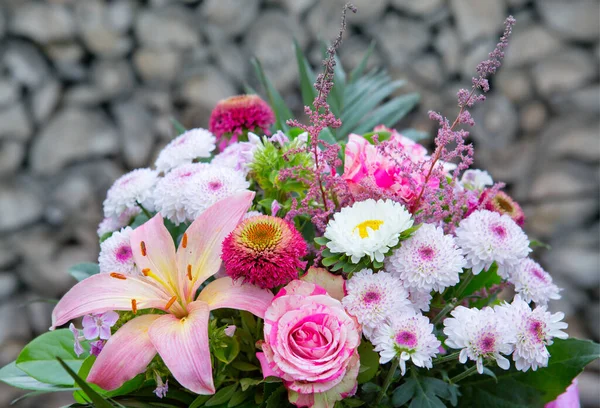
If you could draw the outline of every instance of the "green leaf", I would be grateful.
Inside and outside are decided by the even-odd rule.
[[[404,383],[398,387],[393,391],[392,398],[392,403],[394,407],[399,407],[405,404],[412,399],[415,394],[417,384],[416,380],[412,378],[409,378],[404,381]]]
[[[242,378],[241,380],[240,378],[240,384],[243,392],[247,390],[251,387],[262,383],[265,381],[262,379],[246,378]]]
[[[242,361],[233,361],[231,364],[233,368],[238,369],[236,370],[247,372],[259,370],[259,367],[256,366],[250,363]]]
[[[171,121],[174,127],[176,134],[176,136],[178,136],[186,132],[187,130],[176,118],[172,117],[171,116]]]
[[[479,274],[475,276],[467,286],[461,296],[464,297],[468,296],[483,289],[483,288],[490,289],[493,285],[501,283],[501,279],[497,273],[498,268],[496,263],[494,262],[487,271],[483,270]]]
[[[256,75],[263,86],[267,95],[269,103],[274,111],[276,118],[275,127],[285,132],[289,129],[286,123],[287,120],[293,117],[292,113],[286,105],[283,99],[271,82],[266,76],[263,67],[258,59],[254,58],[251,62],[255,70]]]
[[[215,393],[204,405],[208,407],[209,406],[214,406],[228,402],[234,394],[237,389],[237,384],[233,384],[222,388]]]
[[[212,398],[212,395],[200,395],[190,404],[189,408],[198,408],[204,405],[206,401],[207,401]]]
[[[96,263],[84,262],[86,263],[80,263],[73,266],[68,270],[69,274],[74,277],[77,281],[81,281],[91,276],[99,273],[99,265]]]
[[[551,246],[548,244],[538,240],[536,240],[535,239],[530,241],[530,248],[542,247],[543,248],[549,250],[551,250]]]
[[[331,257],[323,258],[321,261],[322,265],[328,267],[336,263],[339,259],[337,256],[333,256]]]
[[[215,357],[223,363],[228,364],[232,362],[236,358],[240,351],[239,343],[235,337],[224,337],[221,341],[227,345],[224,347],[220,347],[215,349],[213,353]]]
[[[69,374],[64,372],[61,368],[61,363],[55,359],[60,358],[74,371],[78,371],[82,365],[85,357],[77,357],[74,351],[73,346],[74,338],[70,330],[66,329],[60,329],[53,331],[47,332],[36,338],[26,345],[19,355],[16,361],[16,366],[20,369],[34,378],[44,383],[59,385],[70,386],[74,384],[73,380]],[[82,343],[83,348],[89,351],[89,345]]]
[[[434,394],[421,392],[417,396],[417,397],[412,400],[408,408],[446,408],[445,404]]]
[[[464,396],[460,402],[460,406],[466,407],[475,402],[488,408],[503,407],[515,408],[539,406],[554,400],[566,390],[576,376],[582,372],[585,366],[600,357],[600,345],[589,340],[569,339],[565,340],[555,339],[553,344],[547,348],[551,356],[548,367],[526,372],[517,371],[514,367],[507,371],[497,369],[493,369],[497,379],[487,376],[475,376],[465,380],[461,387]],[[512,390],[508,394],[506,390]]]
[[[331,144],[337,144],[337,140],[330,128],[324,128],[321,132],[319,136],[319,139]]]
[[[17,388],[26,390],[50,392],[67,391],[72,391],[78,388],[60,386],[41,382],[30,376],[18,368],[17,367],[15,362],[12,362],[0,369],[0,381]]]
[[[279,408],[283,407],[288,406],[287,396],[287,392],[284,386],[280,386],[276,389],[270,393],[265,392],[265,396],[268,396],[266,402],[266,408]]]
[[[389,128],[391,128],[416,106],[420,100],[420,96],[414,92],[410,94],[404,95],[391,100],[372,111],[369,114],[354,130],[355,133],[363,133],[372,129],[377,125],[382,124]]]
[[[349,82],[352,83],[359,79],[363,74],[366,68],[370,57],[375,49],[376,42],[372,41],[360,62],[351,72],[349,76]]]
[[[60,357],[57,357],[58,362],[62,367],[74,381],[86,394],[93,403],[96,408],[113,408],[113,405],[111,404],[104,398],[97,393],[69,367]]]
[[[248,399],[253,393],[253,391],[251,390],[243,391],[241,390],[237,390],[230,400],[227,406],[228,408],[232,408],[238,406]]]
[[[376,374],[379,368],[379,357],[378,353],[373,350],[373,346],[368,342],[364,341],[358,346],[358,351],[360,358],[360,371],[357,378],[358,384],[362,384],[367,382],[371,380]]]
[[[304,106],[311,106],[316,96],[316,90],[314,89],[315,75],[311,68],[309,63],[296,39],[294,39],[294,46],[300,80],[300,88]]]
[[[418,141],[429,138],[429,134],[426,132],[421,131],[414,129],[410,128],[412,129],[405,129],[399,132],[403,135],[403,136],[413,140],[414,141]]]

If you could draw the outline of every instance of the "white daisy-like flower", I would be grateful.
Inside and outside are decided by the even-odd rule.
[[[265,215],[264,214],[258,211],[256,211],[252,210],[254,211],[249,211],[243,216],[243,220],[254,217],[259,216]]]
[[[131,208],[125,211],[118,217],[112,217],[104,218],[100,223],[98,227],[97,232],[98,236],[101,237],[108,233],[112,233],[121,229],[128,225],[134,217],[141,213],[141,209],[139,207],[135,208]]]
[[[158,179],[158,172],[147,168],[140,168],[132,171],[120,177],[115,182],[107,192],[107,196],[103,204],[105,218],[119,218],[127,211],[134,209],[139,209],[138,203],[151,212],[154,208],[154,204],[152,199],[154,187]]]
[[[375,347],[374,350],[380,353],[380,363],[384,364],[390,361],[394,358],[399,358],[400,368],[403,376],[406,371],[406,361],[411,360],[416,366],[430,368],[432,367],[432,358],[438,354],[441,343],[433,333],[434,327],[430,322],[429,319],[421,314],[411,313],[394,315],[389,321],[384,323],[375,331],[372,342]]]
[[[451,312],[451,318],[444,319],[444,334],[448,335],[445,344],[454,349],[460,349],[459,362],[465,364],[468,359],[476,361],[477,373],[483,373],[484,359],[490,359],[495,360],[498,366],[507,371],[511,363],[501,354],[508,355],[512,353],[516,340],[514,332],[500,316],[491,307],[486,307],[480,310],[475,308],[470,309],[460,305]]]
[[[516,292],[528,303],[532,301],[540,305],[546,305],[550,299],[561,299],[560,290],[553,282],[551,277],[539,264],[530,258],[525,258],[516,266],[508,278],[508,282],[513,284]]]
[[[327,226],[324,235],[330,241],[326,245],[332,253],[343,253],[350,257],[352,263],[358,263],[364,256],[368,256],[372,261],[382,262],[386,253],[399,242],[399,237],[402,232],[413,226],[413,220],[409,212],[402,204],[389,200],[377,200],[370,199],[353,204],[352,206],[342,208],[340,212],[334,214]]]
[[[134,229],[127,227],[115,232],[112,235],[100,244],[100,252],[98,260],[101,273],[105,273],[116,272],[124,274],[138,274],[138,270],[134,263],[133,254],[130,242],[130,235]]]
[[[157,211],[177,225],[183,222],[192,221],[213,204],[222,199],[247,189],[249,185],[242,173],[229,168],[200,163],[193,163],[180,166],[167,173],[157,184],[155,191],[155,203]]]
[[[487,186],[493,186],[493,179],[487,171],[476,169],[469,169],[464,172],[459,183],[463,187],[470,190],[483,190]]]
[[[211,164],[219,166],[231,168],[242,173],[247,174],[249,170],[249,164],[252,162],[256,145],[249,142],[238,142],[228,146],[220,153],[215,156],[211,162]]]
[[[417,313],[424,312],[428,312],[430,309],[430,303],[432,299],[432,296],[430,292],[426,292],[412,289],[408,289],[408,298],[413,308]]]
[[[155,165],[159,172],[167,172],[174,168],[183,164],[192,163],[194,159],[202,158],[206,158],[210,157],[211,153],[215,148],[216,137],[209,131],[201,128],[195,128],[187,131],[177,137],[167,144],[159,154],[156,160]]]
[[[466,267],[472,269],[473,274],[478,275],[484,268],[486,272],[495,260],[498,266],[498,273],[502,278],[506,279],[513,268],[531,252],[528,238],[521,228],[508,216],[486,210],[479,210],[474,212],[469,216],[461,221],[455,232],[456,236],[456,242],[462,250],[467,262]]]
[[[412,310],[411,305],[408,299],[408,293],[404,288],[401,281],[387,272],[381,271],[375,274],[369,269],[364,269],[356,273],[346,283],[346,289],[347,295],[342,299],[342,303],[349,314],[356,317],[359,323],[363,326],[363,330],[367,338],[370,338],[373,330],[381,324],[388,318],[399,313],[407,312]]]
[[[517,295],[511,304],[506,304],[496,307],[498,313],[514,331],[516,336],[516,342],[513,357],[516,369],[525,372],[531,369],[535,372],[538,367],[547,367],[550,355],[546,346],[551,345],[554,337],[565,339],[569,337],[563,330],[569,327],[567,323],[561,321],[564,317],[563,313],[557,313],[553,314],[547,311],[545,306],[539,306],[532,310],[529,305]]]
[[[460,250],[456,245],[452,236],[444,234],[443,229],[432,224],[423,224],[419,229],[386,259],[386,269],[400,278],[408,288],[426,292],[433,290],[441,292],[447,287],[456,285],[460,281],[459,274],[463,272],[466,262]]]

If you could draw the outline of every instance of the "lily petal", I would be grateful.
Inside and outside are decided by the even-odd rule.
[[[263,318],[266,310],[271,304],[274,296],[270,291],[251,284],[235,282],[229,277],[224,277],[215,280],[207,285],[198,296],[198,300],[204,301],[210,306],[210,310],[221,308],[229,308],[248,311],[259,317]]]
[[[187,305],[189,313],[185,318],[180,319],[172,315],[163,315],[151,325],[148,333],[154,346],[174,377],[180,384],[194,393],[206,395],[216,393],[213,380],[208,338],[209,307],[207,303],[195,301]]]
[[[180,286],[190,302],[195,294],[198,287],[208,278],[217,273],[221,264],[221,257],[222,243],[226,236],[232,232],[252,204],[254,192],[246,191],[221,200],[216,203],[203,212],[190,226],[185,233],[177,251],[177,263],[180,276]]]
[[[131,234],[130,241],[135,263],[143,274],[152,278],[162,285],[168,288],[174,296],[177,292],[177,281],[176,270],[175,245],[173,239],[165,226],[161,215],[157,214],[153,218],[134,230]]]
[[[70,320],[88,314],[98,314],[113,310],[132,310],[133,299],[137,309],[156,308],[163,309],[171,297],[163,289],[148,281],[147,278],[115,273],[100,273],[92,276],[78,283],[65,294],[55,307],[52,313],[52,329],[64,324]]]
[[[157,353],[148,335],[148,330],[151,324],[162,316],[149,314],[137,317],[123,325],[107,342],[95,362],[86,380],[95,384],[106,390],[113,390],[119,387],[125,382],[144,372],[149,364]]]

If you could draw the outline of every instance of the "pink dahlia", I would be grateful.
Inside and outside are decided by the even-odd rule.
[[[501,191],[494,193],[492,189],[485,189],[481,195],[480,202],[485,209],[501,214],[505,214],[512,218],[519,226],[523,226],[525,220],[525,216],[523,211],[519,204],[515,201],[507,194]]]
[[[221,151],[229,144],[237,142],[240,136],[244,135],[249,131],[256,132],[260,131],[269,135],[269,128],[275,121],[275,116],[269,105],[257,95],[238,95],[220,101],[212,111],[209,124],[209,129],[218,139],[218,146]]]
[[[222,250],[222,258],[226,272],[229,276],[236,280],[241,278],[246,282],[270,289],[287,283],[298,278],[298,270],[306,265],[301,259],[307,254],[307,246],[301,235],[292,224],[280,218],[263,215],[247,218],[224,240]]]

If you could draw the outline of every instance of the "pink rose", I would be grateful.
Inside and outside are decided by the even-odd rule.
[[[281,377],[287,389],[290,402],[300,407],[330,408],[334,406],[335,402],[353,394],[356,390],[359,367],[359,358],[357,350],[361,337],[360,327],[355,319],[346,313],[340,301],[330,296],[324,288],[313,283],[295,280],[279,291],[265,313],[264,340],[262,347],[263,353],[257,353],[265,377],[274,376]]]

